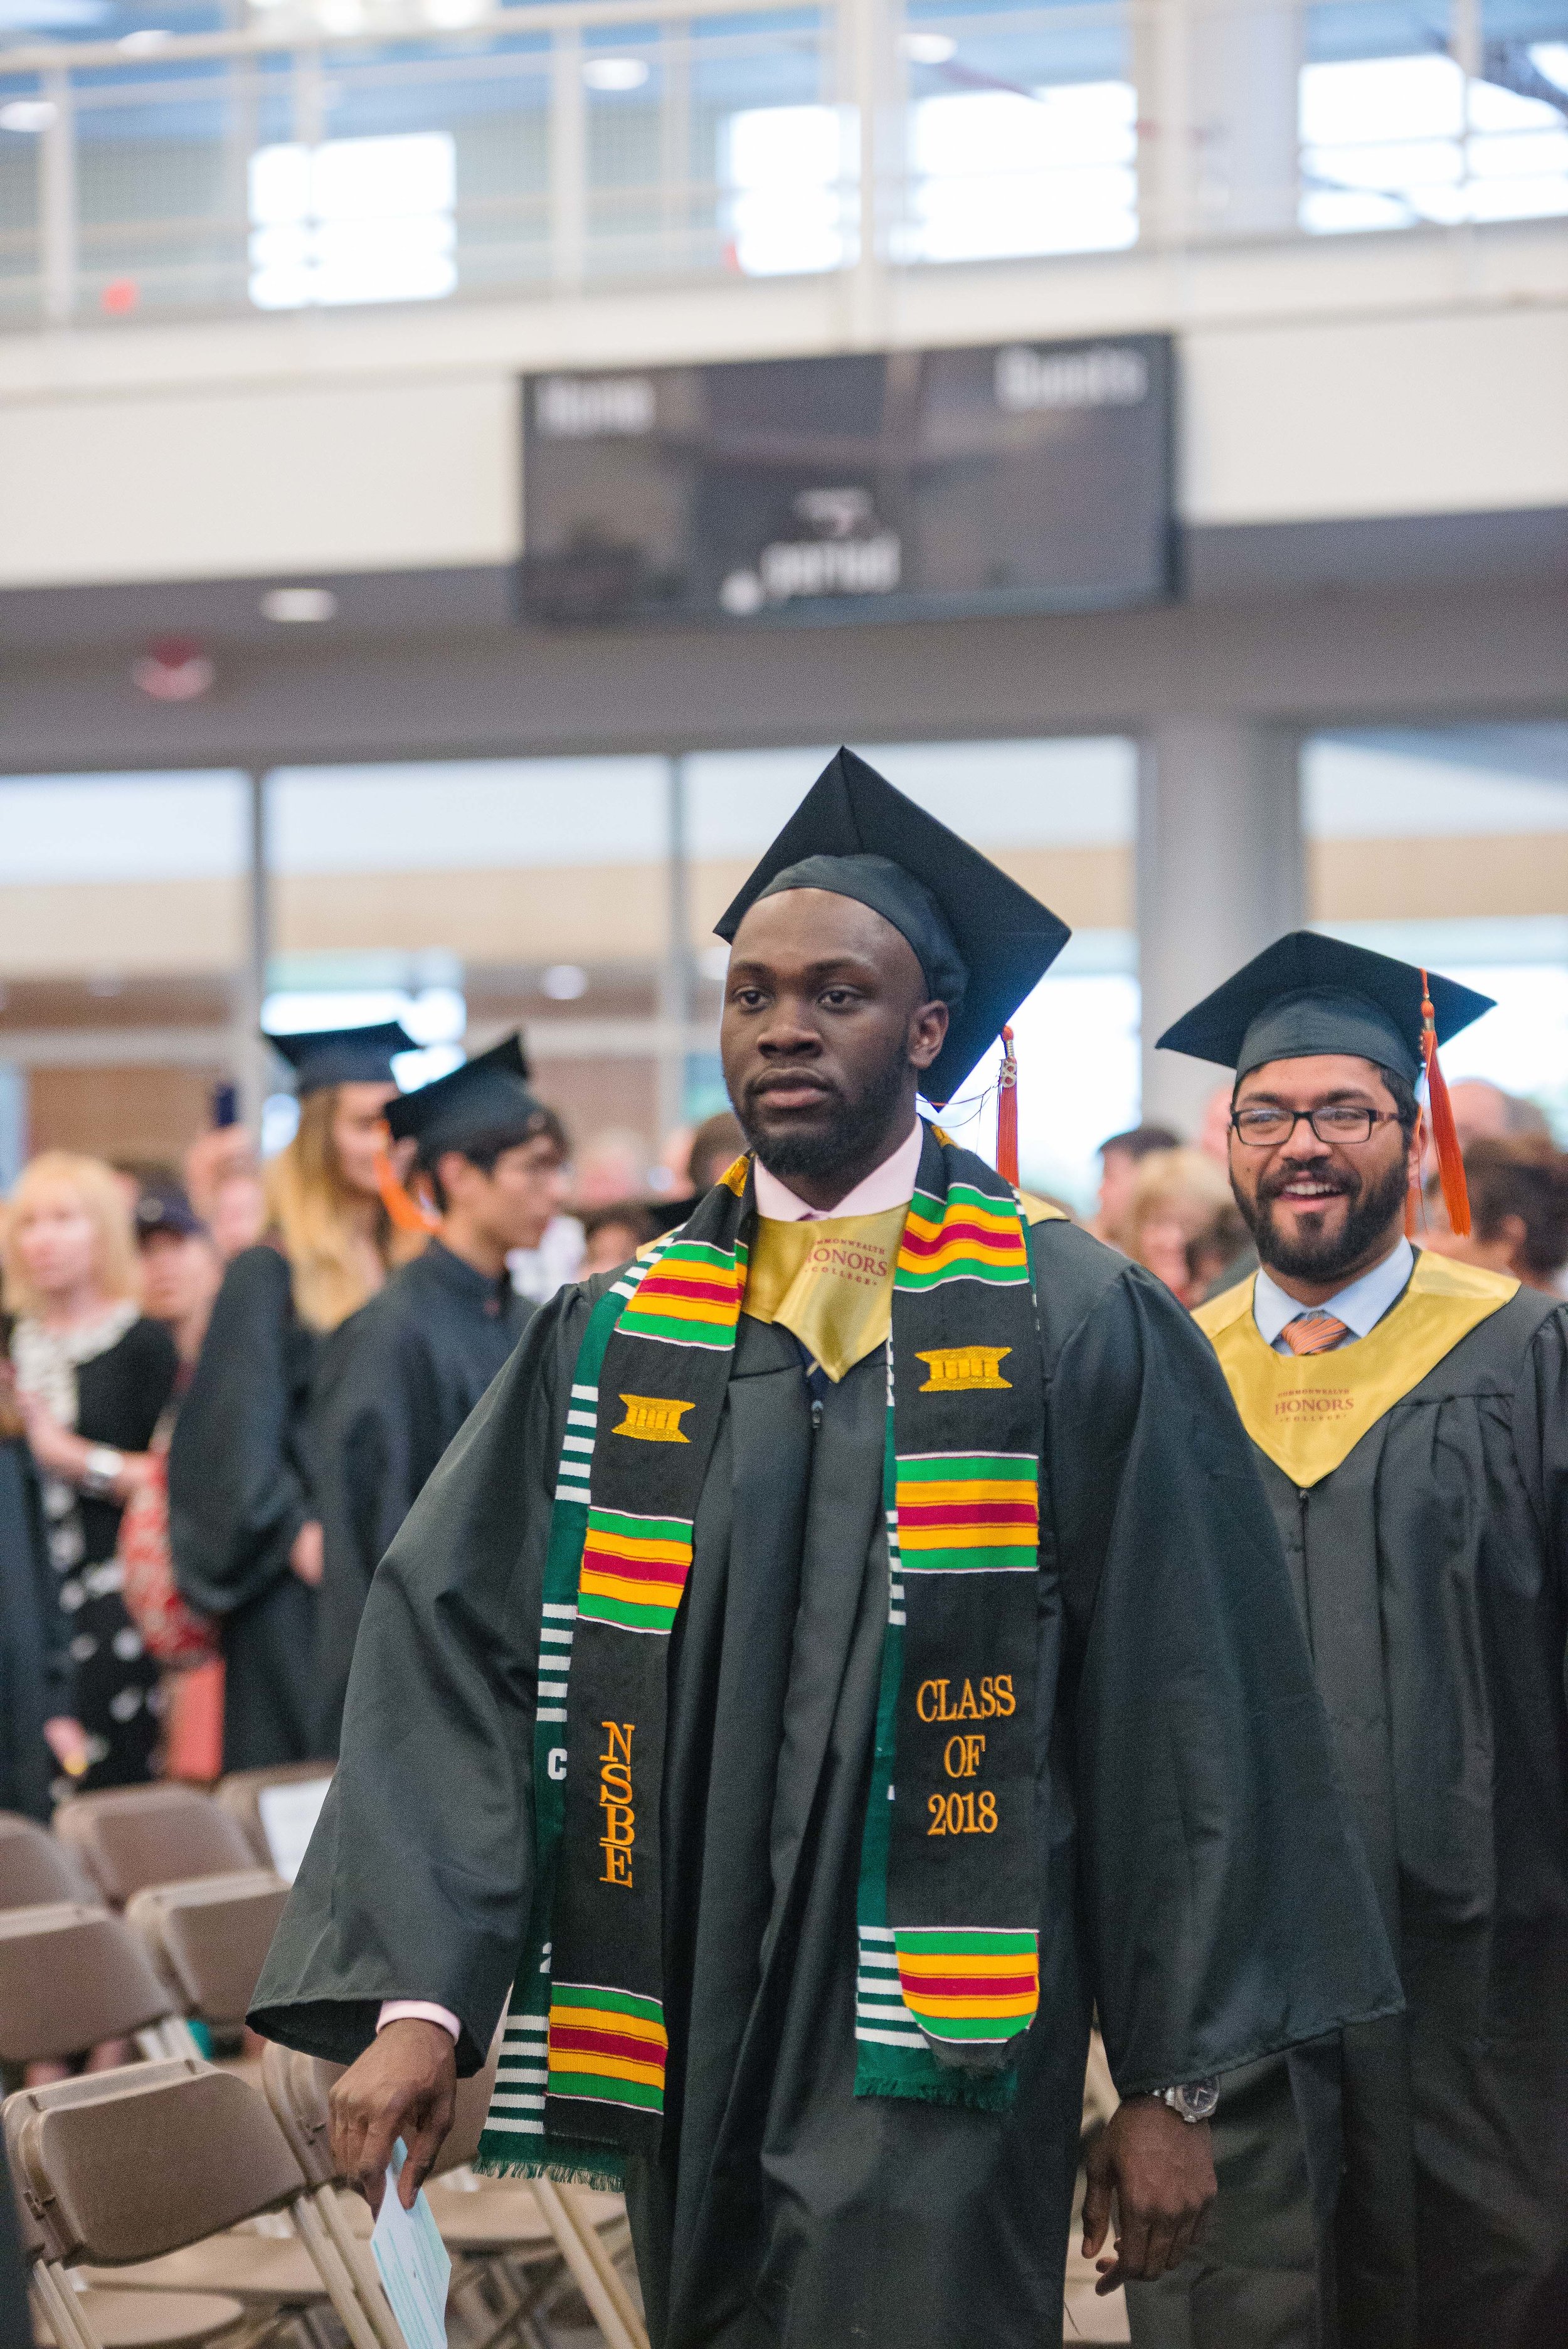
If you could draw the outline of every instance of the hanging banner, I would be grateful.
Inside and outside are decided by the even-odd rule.
[[[531,620],[560,623],[845,621],[1111,607],[1163,599],[1176,591],[1172,477],[1173,350],[1169,336],[1143,336],[524,378],[522,612]]]

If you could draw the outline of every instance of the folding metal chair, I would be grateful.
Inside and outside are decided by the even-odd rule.
[[[104,1899],[120,1909],[142,1888],[252,1870],[256,1863],[249,1843],[237,1821],[211,1797],[191,1787],[170,1784],[117,1789],[73,1798],[61,1805],[55,1814],[55,1832],[87,1868]]]
[[[574,2192],[540,2180],[526,2185],[479,2180],[442,2189],[439,2179],[472,2162],[488,2109],[501,2041],[499,2030],[484,2072],[459,2084],[454,2125],[432,2168],[431,2205],[449,2250],[458,2257],[532,2263],[545,2250],[537,2226],[540,2217],[611,2349],[649,2349],[643,2320],[593,2221],[582,2213]],[[345,2257],[375,2272],[368,2248],[335,2189],[343,2183],[331,2155],[328,2095],[343,2067],[270,2044],[263,2060],[263,2080],[269,2101],[314,2191],[325,2225],[334,2232]],[[406,2349],[382,2295],[381,2349]],[[619,2216],[619,2198],[593,2198],[611,2224]],[[526,2331],[530,2313],[524,2308],[509,2320]]]
[[[14,2065],[69,2059],[103,2042],[130,2038],[149,2058],[181,2054],[195,2049],[173,2000],[139,1941],[121,1920],[105,1909],[75,1902],[0,1912],[0,2063]]]
[[[335,1769],[330,1760],[268,1766],[228,1775],[215,1789],[217,1801],[242,1827],[259,1864],[275,1869],[292,1883],[300,1854]]]
[[[22,1815],[0,1811],[0,1910],[57,1903],[97,1901],[97,1886],[78,1865],[70,1850],[34,1820]]]
[[[238,2045],[257,1979],[288,1896],[286,1885],[271,1870],[253,1869],[239,1874],[200,1878],[192,1881],[147,1888],[134,1894],[126,1906],[125,1921],[140,1940],[181,2014],[205,2025],[217,2042]],[[250,2060],[253,2085],[261,2086],[259,2060]]]
[[[15,2190],[18,2240],[28,2273],[38,2330],[46,2328],[57,2349],[199,2349],[236,2324],[244,2313],[239,2302],[224,2295],[129,2292],[113,2290],[65,2291],[46,2262],[47,2240],[18,2178],[0,2182],[0,2191]]]
[[[309,2305],[329,2300],[356,2349],[377,2349],[349,2277],[328,2246],[315,2259],[306,2220],[300,2244],[233,2230],[269,2213],[289,2212],[304,2199],[304,2182],[264,2101],[241,2081],[191,2058],[133,2066],[17,2093],[4,2106],[5,2133],[36,2298],[60,2349],[170,2349],[225,2335],[225,2349],[252,2349]],[[123,2277],[129,2290],[103,2289],[104,2274]]]

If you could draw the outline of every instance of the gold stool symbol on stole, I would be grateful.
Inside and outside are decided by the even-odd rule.
[[[679,1423],[682,1415],[696,1406],[692,1402],[675,1399],[641,1396],[623,1392],[619,1398],[626,1407],[626,1417],[611,1431],[614,1433],[650,1442],[686,1444],[691,1440],[681,1431]]]
[[[928,1366],[927,1381],[917,1391],[923,1393],[945,1392],[965,1390],[995,1390],[1011,1388],[1012,1382],[1000,1375],[999,1363],[1013,1349],[967,1345],[919,1352],[917,1358]]]

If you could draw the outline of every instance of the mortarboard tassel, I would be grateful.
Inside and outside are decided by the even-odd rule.
[[[385,1148],[377,1152],[376,1169],[378,1195],[395,1228],[405,1233],[432,1234],[439,1228],[439,1219],[418,1203],[397,1179]]]
[[[1439,1062],[1434,1008],[1430,998],[1428,973],[1422,968],[1422,1049],[1428,1084],[1428,1102],[1437,1161],[1446,1210],[1453,1234],[1467,1237],[1472,1227],[1462,1154],[1446,1082]]]
[[[1003,1179],[1016,1188],[1019,1182],[1017,1112],[1017,1067],[1012,1027],[1005,1024],[1000,1032],[1004,1050],[999,1075],[995,1164]]]

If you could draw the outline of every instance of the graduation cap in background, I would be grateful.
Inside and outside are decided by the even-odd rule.
[[[1450,1226],[1460,1236],[1470,1231],[1469,1206],[1460,1150],[1437,1049],[1493,1007],[1493,999],[1403,961],[1309,931],[1295,931],[1277,940],[1167,1030],[1157,1046],[1234,1069],[1238,1079],[1271,1061],[1346,1053],[1397,1071],[1414,1088],[1424,1069],[1435,1149]]]
[[[902,933],[920,961],[932,998],[946,1002],[951,1018],[943,1050],[922,1081],[921,1092],[934,1104],[945,1102],[1000,1034],[1006,1048],[999,1114],[998,1168],[1016,1182],[1015,1069],[1007,1022],[1071,936],[1068,926],[969,843],[901,792],[855,752],[841,747],[715,926],[717,936],[731,943],[745,914],[760,898],[789,888],[820,888],[867,904]]]
[[[346,1029],[280,1033],[263,1031],[266,1041],[294,1069],[298,1096],[346,1082],[395,1083],[391,1062],[395,1056],[419,1049],[399,1022],[390,1021]]]
[[[520,1034],[515,1033],[440,1078],[401,1096],[387,1106],[387,1123],[394,1139],[416,1138],[418,1162],[428,1167],[447,1150],[459,1151],[506,1135],[523,1142],[544,1125],[547,1112],[528,1087],[530,1070]]]

